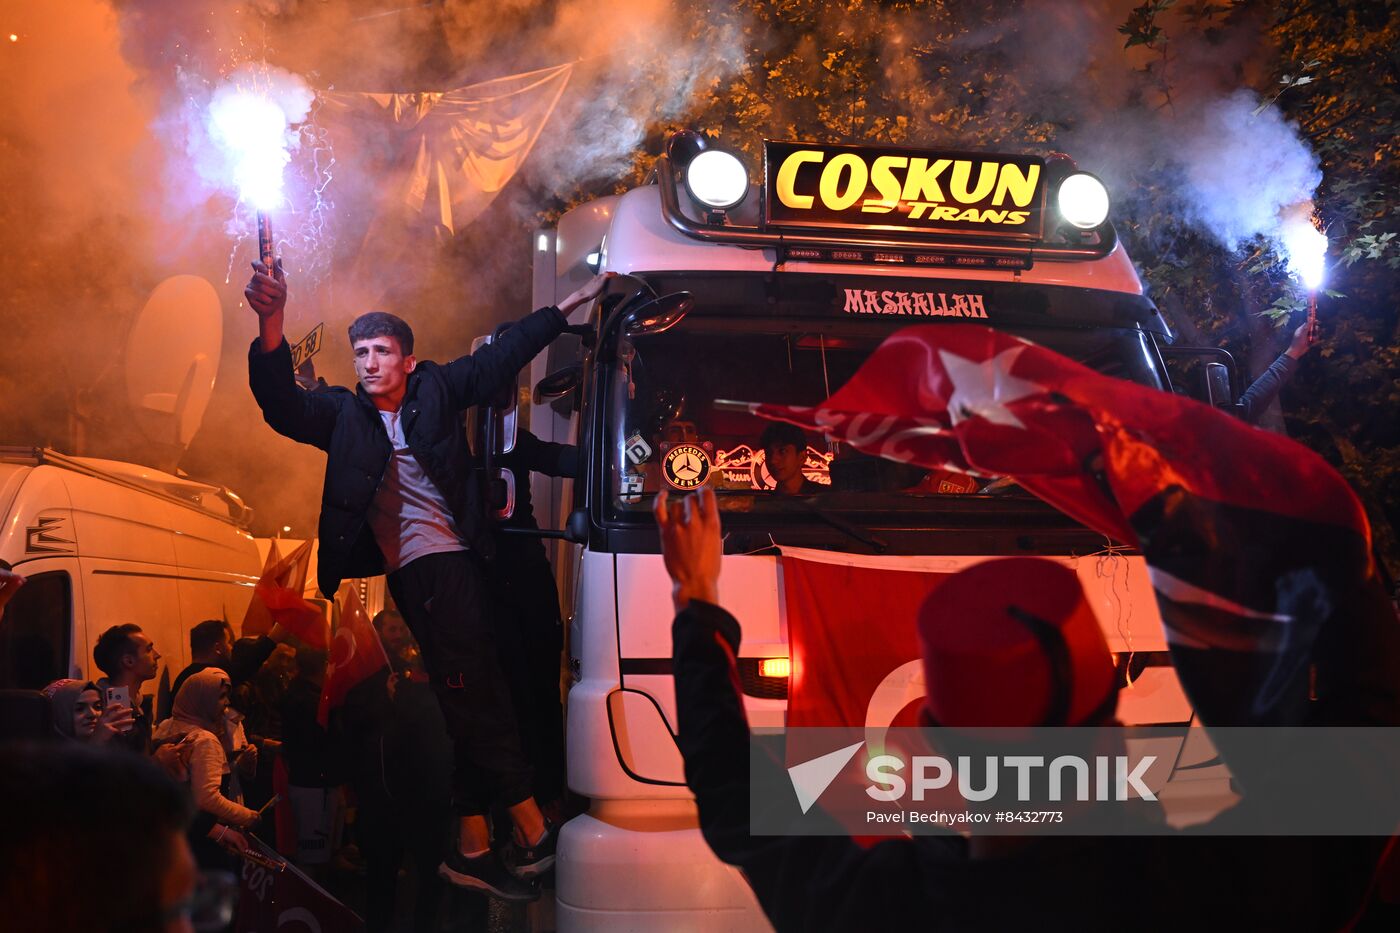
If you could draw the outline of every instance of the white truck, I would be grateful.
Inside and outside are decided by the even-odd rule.
[[[997,557],[1036,555],[1065,560],[1078,569],[1129,687],[1119,714],[1132,723],[1187,723],[1193,716],[1172,671],[1144,563],[1015,487],[910,470],[811,438],[802,471],[825,491],[801,504],[774,495],[758,441],[766,422],[714,403],[720,398],[814,406],[843,384],[885,336],[910,323],[974,321],[1024,336],[1107,373],[1170,392],[1171,334],[1116,237],[1103,185],[1065,158],[766,142],[761,171],[692,132],[674,136],[647,185],[577,207],[535,234],[534,306],[553,304],[597,270],[620,272],[617,297],[576,313],[573,331],[533,363],[528,424],[539,437],[583,446],[584,473],[573,483],[533,479],[535,514],[556,529],[556,568],[569,617],[568,785],[591,802],[589,811],[563,826],[559,849],[557,902],[559,930],[735,930],[768,928],[740,873],[715,860],[700,833],[676,744],[669,588],[650,511],[656,490],[715,486],[727,533],[720,596],[744,627],[740,669],[748,716],[755,727],[785,725],[790,646],[780,555],[794,549],[860,553],[880,566],[953,570]],[[1195,365],[1213,401],[1231,403],[1229,357],[1199,350]]]
[[[252,513],[232,491],[130,463],[72,456],[41,448],[0,447],[0,562],[28,578],[0,618],[0,688],[38,689],[58,677],[98,678],[91,651],[100,634],[112,625],[130,622],[140,625],[162,655],[160,672],[145,688],[153,692],[189,663],[189,628],[208,618],[225,618],[237,626],[246,611],[261,568],[257,547],[247,528]]]

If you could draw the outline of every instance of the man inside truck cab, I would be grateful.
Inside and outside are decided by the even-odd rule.
[[[306,392],[297,387],[283,327],[287,290],[280,262],[270,269],[258,262],[244,295],[259,318],[260,335],[249,348],[249,384],[268,424],[279,433],[327,452],[319,528],[318,586],[327,597],[334,597],[342,579],[386,574],[389,590],[418,642],[454,745],[453,808],[458,818],[457,837],[438,873],[452,883],[516,901],[539,896],[532,879],[553,865],[556,834],[546,822],[531,792],[532,771],[522,751],[508,686],[497,654],[485,563],[494,553],[484,498],[462,427],[462,412],[492,399],[513,381],[521,368],[565,329],[567,314],[600,295],[610,276],[599,275],[554,307],[539,308],[475,353],[441,364],[415,358],[412,329],[401,318],[380,311],[359,316],[348,329],[359,386]],[[495,805],[507,809],[514,823],[514,838],[506,853],[492,851],[487,815]]]
[[[766,468],[777,484],[771,492],[776,496],[807,496],[826,491],[826,487],[807,479],[803,472],[807,446],[806,434],[798,427],[784,422],[773,422],[767,426],[760,437],[759,446],[764,452]]]

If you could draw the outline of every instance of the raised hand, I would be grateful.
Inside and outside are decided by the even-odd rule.
[[[709,487],[702,487],[698,491],[672,502],[664,488],[657,494],[653,509],[660,533],[665,567],[673,582],[673,601],[676,611],[683,610],[692,599],[718,604],[718,584],[723,548],[720,521],[715,493]]]
[[[566,298],[558,306],[561,312],[566,316],[579,307],[596,298],[604,289],[609,281],[616,277],[617,273],[611,272],[598,274]]]
[[[281,258],[278,258],[270,275],[265,264],[260,261],[252,264],[254,272],[245,290],[245,296],[251,308],[262,318],[282,312],[285,308],[287,293],[286,280]]]

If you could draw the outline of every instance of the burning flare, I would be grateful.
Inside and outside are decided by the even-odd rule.
[[[240,199],[260,211],[271,210],[283,202],[283,171],[299,141],[293,127],[306,119],[315,95],[301,78],[284,70],[258,63],[247,63],[229,74],[213,95],[208,114],[210,134],[227,159],[225,178]]]
[[[1325,274],[1325,256],[1328,244],[1327,237],[1314,226],[1312,219],[1313,206],[1311,202],[1304,202],[1288,210],[1283,218],[1278,235],[1281,247],[1290,268],[1310,292],[1315,292],[1323,285]]]

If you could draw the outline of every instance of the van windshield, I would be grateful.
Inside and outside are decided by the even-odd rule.
[[[716,276],[712,274],[652,281],[660,294],[684,289],[695,295],[695,308],[677,325],[662,333],[620,340],[608,392],[608,496],[612,517],[623,520],[647,512],[659,488],[676,492],[706,484],[716,490],[723,511],[776,519],[801,505],[827,512],[874,512],[913,516],[945,508],[954,497],[960,506],[1030,496],[1014,485],[982,477],[925,469],[872,457],[816,434],[716,406],[716,399],[815,406],[846,383],[887,335],[913,322],[907,314],[845,311],[845,298],[854,289],[865,300],[867,278],[849,283],[826,275],[789,289],[777,284],[784,276]],[[922,280],[922,307],[980,307],[989,323],[1044,345],[1103,372],[1160,388],[1158,355],[1140,326],[1069,327],[1066,315],[1047,315],[1044,294],[1030,296],[1041,318],[1030,324],[1024,311],[992,304],[987,293],[1005,284]]]

